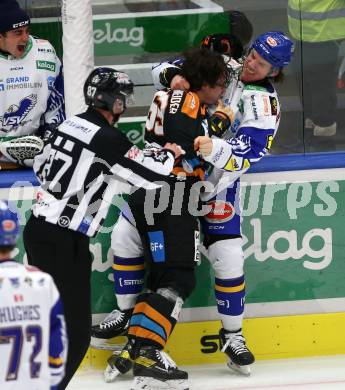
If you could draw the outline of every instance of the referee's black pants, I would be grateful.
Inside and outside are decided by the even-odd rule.
[[[64,308],[69,345],[65,377],[58,387],[59,390],[64,390],[78,368],[90,344],[91,314],[91,302],[90,298],[91,290],[90,280],[91,274],[91,255],[89,249],[89,238],[77,232],[48,223],[31,215],[24,229],[23,236],[25,249],[28,257],[29,264],[36,266],[52,276],[60,293]]]

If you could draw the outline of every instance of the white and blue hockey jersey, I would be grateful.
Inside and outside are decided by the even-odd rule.
[[[0,52],[0,137],[13,137],[43,133],[46,127],[52,124],[59,124],[65,119],[63,81],[61,64],[52,46],[47,40],[39,39],[30,36],[28,43],[23,56],[17,59],[6,53]]]
[[[253,165],[268,153],[279,126],[281,113],[279,101],[275,88],[269,79],[265,79],[254,83],[243,83],[239,76],[242,68],[243,67],[234,60],[230,60],[228,65],[233,74],[232,80],[223,98],[224,105],[232,107],[234,118],[231,128],[224,134],[223,139],[218,139],[213,136],[213,147],[212,154],[205,159],[215,167],[207,180],[215,186],[214,191],[207,192],[203,194],[203,201],[211,198],[235,181]]]
[[[63,377],[67,353],[67,342],[64,315],[58,291],[51,276],[32,267],[27,267],[12,260],[0,261],[0,354],[1,358],[0,371],[0,390],[48,390],[57,385]]]

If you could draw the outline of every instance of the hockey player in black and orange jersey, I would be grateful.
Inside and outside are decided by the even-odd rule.
[[[166,187],[154,193],[149,191],[136,191],[128,200],[137,231],[123,214],[114,228],[112,246],[115,252],[115,270],[122,270],[124,274],[116,272],[115,289],[122,289],[119,279],[135,269],[139,259],[135,257],[122,257],[121,249],[125,242],[137,243],[138,231],[142,244],[142,253],[147,263],[148,273],[147,286],[150,292],[139,295],[131,317],[128,332],[129,341],[118,358],[114,357],[114,364],[120,372],[126,372],[133,364],[134,382],[131,389],[141,389],[164,388],[168,385],[178,389],[187,389],[188,374],[178,369],[170,357],[162,351],[176,324],[183,302],[191,293],[195,287],[196,243],[195,237],[198,233],[198,225],[196,217],[189,212],[189,204],[193,201],[197,202],[197,196],[193,199],[191,188],[203,175],[203,171],[195,152],[192,138],[196,134],[204,134],[206,123],[206,104],[216,104],[225,91],[228,81],[228,72],[222,56],[204,49],[196,49],[186,53],[186,60],[182,67],[182,72],[192,83],[190,92],[176,91],[160,91],[155,94],[146,123],[145,137],[148,141],[163,144],[168,141],[179,143],[186,153],[176,164]],[[148,205],[155,207],[157,212],[147,219]],[[167,201],[165,207],[158,206],[165,200]]]

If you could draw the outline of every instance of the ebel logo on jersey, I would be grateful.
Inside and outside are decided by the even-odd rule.
[[[35,106],[37,102],[37,94],[31,94],[20,101],[18,106],[15,104],[12,105],[5,111],[3,116],[0,116],[0,121],[3,127],[7,126],[11,126],[18,127],[23,121],[29,113]]]
[[[37,60],[36,63],[36,67],[37,69],[41,69],[48,70],[54,72],[56,68],[56,64],[53,62],[41,60]]]

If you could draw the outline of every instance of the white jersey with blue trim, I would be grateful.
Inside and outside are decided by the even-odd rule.
[[[231,107],[234,113],[234,118],[231,128],[224,135],[222,140],[213,136],[213,149],[211,155],[204,159],[211,163],[214,167],[207,179],[213,186],[213,190],[202,194],[202,199],[207,200],[213,197],[220,192],[233,183],[254,164],[268,153],[280,122],[280,106],[275,88],[269,79],[265,79],[259,82],[253,83],[243,83],[240,79],[240,74],[243,66],[234,60],[229,60],[228,65],[233,75],[232,80],[223,98],[224,105]]]
[[[58,291],[51,276],[32,267],[27,267],[12,260],[0,261],[0,354],[1,358],[0,371],[0,390],[21,390],[26,389],[47,390],[59,383],[63,379],[67,352],[67,342],[64,315]]]
[[[0,51],[0,137],[5,137],[9,136],[13,137],[36,134],[39,130],[43,130],[50,124],[59,124],[65,119],[64,104],[64,93],[61,63],[57,56],[53,47],[47,40],[39,39],[30,36],[26,49],[22,57],[17,59],[9,54]]]

